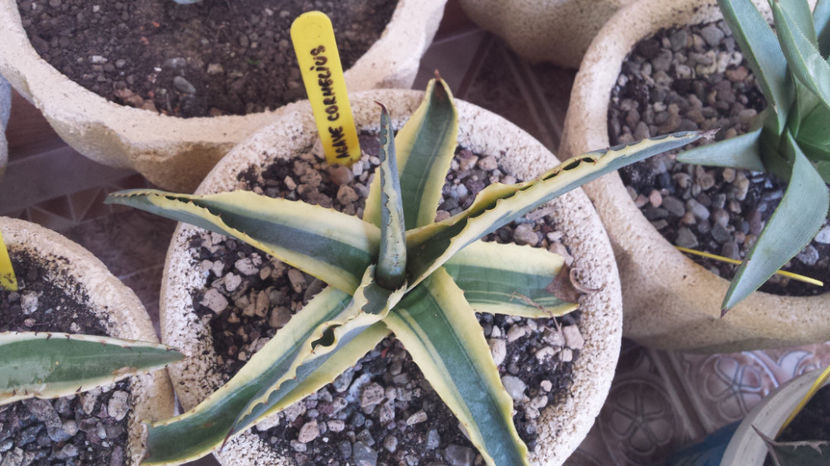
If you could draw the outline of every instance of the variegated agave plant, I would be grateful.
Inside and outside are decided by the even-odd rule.
[[[481,191],[468,209],[442,222],[434,222],[444,180],[456,147],[458,120],[451,94],[444,82],[437,78],[428,85],[423,102],[394,139],[387,110],[381,109],[380,127],[381,165],[370,190],[363,219],[299,201],[269,198],[242,191],[197,196],[136,189],[112,194],[108,201],[132,206],[238,238],[329,284],[299,312],[227,383],[188,413],[149,427],[147,463],[179,462],[200,457],[269,414],[275,413],[329,383],[392,332],[402,342],[426,378],[464,426],[470,439],[490,465],[527,464],[527,448],[518,436],[512,420],[512,400],[503,387],[474,311],[504,313],[527,317],[552,317],[577,308],[545,291],[562,265],[562,259],[543,249],[483,242],[478,239],[559,195],[614,169],[698,139],[699,133],[680,133],[609,150],[589,153],[567,161],[533,181],[510,185],[494,184]]]
[[[54,398],[92,389],[98,386],[112,383],[134,374],[161,368],[182,358],[182,354],[163,345],[96,336],[43,332],[0,332],[0,405],[31,397],[44,398]]]

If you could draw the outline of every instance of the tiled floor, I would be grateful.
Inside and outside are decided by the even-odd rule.
[[[573,465],[654,464],[674,450],[740,417],[777,385],[801,373],[830,363],[830,345],[715,355],[701,355],[655,351],[625,340],[616,377],[603,411],[589,435],[568,463]],[[16,96],[9,131],[10,162],[7,173],[0,183],[0,214],[26,218],[59,231],[88,248],[141,297],[151,315],[158,316],[158,291],[166,248],[174,227],[174,223],[132,210],[113,208],[100,203],[106,193],[116,189],[146,186],[144,178],[124,170],[108,168],[87,160],[63,144],[33,107]],[[558,147],[574,72],[547,65],[531,65],[512,53],[502,42],[467,21],[451,1],[441,30],[423,60],[415,88],[421,88],[437,68],[459,97],[498,113],[524,128],[551,149]]]

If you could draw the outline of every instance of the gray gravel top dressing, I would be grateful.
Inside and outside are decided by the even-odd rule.
[[[754,118],[767,105],[754,80],[724,21],[713,23],[662,30],[652,37],[640,41],[627,58],[612,94],[608,120],[611,145],[676,131],[720,128],[718,140],[746,132]],[[663,154],[620,170],[620,174],[634,202],[662,235],[674,245],[701,250],[735,259],[743,259],[782,197],[785,185],[765,174],[728,168],[708,167],[677,163],[673,154]],[[824,281],[830,282],[830,227],[826,223],[815,239],[784,268]],[[813,295],[823,293],[827,288],[808,285],[776,275],[760,289],[771,293],[793,295]],[[691,255],[693,260],[722,277],[732,279],[736,266]]]

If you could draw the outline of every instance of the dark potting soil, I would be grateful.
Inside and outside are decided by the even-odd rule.
[[[609,110],[609,137],[612,145],[676,131],[719,128],[718,141],[746,132],[753,119],[767,104],[724,21],[714,23],[660,30],[657,34],[638,43],[626,59],[611,98]],[[743,259],[782,198],[786,185],[766,174],[728,168],[697,166],[676,162],[674,153],[660,155],[620,170],[620,174],[634,202],[662,235],[674,245],[700,250],[736,259]],[[783,269],[824,281],[825,287],[819,287],[775,275],[760,289],[770,293],[790,295],[814,295],[826,292],[830,283],[830,226],[826,225],[812,242]],[[727,280],[734,276],[737,266],[696,256],[688,257]]]
[[[171,0],[148,0],[91,2],[82,0],[17,1],[23,25],[36,52],[58,70],[85,88],[113,102],[182,117],[215,116],[225,114],[239,115],[273,109],[306,97],[290,38],[289,31],[292,21],[303,12],[317,10],[325,12],[332,20],[344,69],[351,67],[381,35],[397,4],[395,0],[204,0],[195,4],[181,5]]]
[[[0,462],[4,465],[54,464],[119,465],[126,463],[125,448],[128,441],[129,382],[125,380],[114,384],[79,394],[50,400],[30,399],[0,406]],[[19,292],[0,291],[0,331],[50,331],[99,335],[106,335],[106,329],[85,304],[86,296],[75,299],[46,279],[47,270],[53,270],[57,264],[46,263],[24,251],[11,249],[10,254],[19,285]],[[81,294],[76,287],[73,294]]]
[[[261,439],[283,455],[295,459],[298,464],[473,464],[479,454],[458,428],[458,423],[396,339],[387,338],[355,365],[324,388],[281,412],[278,423],[253,428]],[[267,342],[324,284],[235,240],[205,233],[190,238],[194,260],[209,272],[209,288],[193,291],[198,313],[209,320],[214,344],[228,379],[239,370],[251,354]],[[577,311],[562,318],[533,320],[484,314],[478,316],[507,389],[514,400],[516,427],[531,450],[535,447],[539,412],[568,391],[573,364],[583,344],[577,325],[581,314]],[[377,157],[377,142],[375,136],[361,135],[364,158],[351,170],[345,167],[329,168],[312,153],[291,161],[277,161],[263,169],[252,167],[239,177],[243,188],[269,195],[301,200],[361,216]],[[480,157],[464,149],[458,151],[446,184],[438,218],[457,213],[472,202],[474,193],[495,180],[516,181],[501,172],[494,157]],[[511,241],[547,248],[568,255],[551,218],[542,210],[530,215],[534,220],[508,226],[491,235],[488,240]]]
[[[830,386],[825,386],[817,392],[804,408],[801,412],[776,440],[783,442],[788,442],[812,440],[822,440],[826,441],[830,440]]]

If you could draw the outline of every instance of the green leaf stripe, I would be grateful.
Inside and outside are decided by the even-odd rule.
[[[134,374],[163,367],[168,364],[182,359],[182,354],[164,345],[124,340],[100,336],[74,335],[58,333],[3,332],[0,336],[0,405],[29,397],[52,398],[67,395],[117,381]]]
[[[464,299],[463,294],[445,271],[439,269],[405,297],[394,311],[383,320],[409,352],[431,385],[463,425],[471,441],[490,465],[516,465],[527,464],[527,448],[518,436],[512,418],[512,400],[501,384],[499,374],[473,310]]]
[[[561,300],[549,292],[547,288],[562,269],[564,262],[561,256],[552,253],[541,248],[477,241],[459,252],[444,264],[444,268],[462,290],[465,297],[475,311],[480,312],[515,315],[528,318],[541,318],[559,316],[576,309],[579,305]]]
[[[429,82],[422,102],[395,138],[403,201],[403,207],[406,230],[433,223],[441,195],[441,190],[452,160],[457,142],[458,117],[448,85],[442,79],[434,79]],[[376,175],[367,200],[364,218],[368,222],[378,224],[380,216],[376,206],[379,196],[378,178]]]
[[[347,293],[351,294],[359,284],[364,271],[374,260],[378,251],[379,233],[377,227],[363,222],[356,217],[299,201],[270,198],[246,191],[236,191],[202,196],[170,193],[146,189],[122,191],[108,195],[107,202],[127,205],[239,239]]]
[[[381,163],[379,168],[381,185],[381,236],[376,279],[380,286],[392,290],[399,288],[405,279],[406,257],[406,250],[405,233],[400,182],[395,154],[395,141],[393,136],[390,118],[387,109],[381,105],[380,142],[380,155]]]

